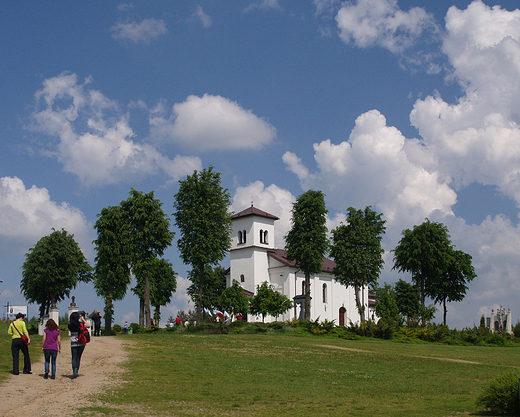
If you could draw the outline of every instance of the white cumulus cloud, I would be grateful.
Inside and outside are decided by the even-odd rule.
[[[101,92],[88,88],[89,78],[82,84],[78,83],[76,74],[62,74],[59,76],[45,80],[43,88],[35,94],[37,109],[32,116],[31,129],[57,139],[57,143],[51,140],[46,147],[46,154],[57,159],[64,166],[64,170],[77,176],[84,185],[95,186],[118,183],[126,179],[165,173],[175,181],[201,167],[201,161],[198,157],[179,156],[172,160],[162,154],[150,144],[141,144],[134,140],[135,135],[129,124],[127,116],[122,112],[117,103],[104,96]]]
[[[59,230],[63,229],[74,236],[86,256],[91,255],[92,225],[87,222],[83,213],[78,209],[69,205],[65,202],[59,203],[52,201],[47,188],[39,188],[35,185],[27,189],[22,180],[16,177],[2,177],[0,181],[0,224],[0,247],[4,253],[22,254],[28,252],[29,248],[33,247],[39,239],[52,233],[52,228]]]
[[[174,104],[171,116],[164,116],[160,110],[160,105],[156,113],[152,113],[150,120],[152,138],[161,143],[176,143],[197,151],[239,149],[245,149],[258,150],[271,143],[276,135],[276,129],[265,120],[253,114],[252,110],[245,110],[237,103],[223,97],[206,94],[201,97],[191,95],[184,102]]]
[[[436,30],[436,25],[431,15],[426,12],[423,8],[415,7],[407,11],[401,11],[396,0],[359,0],[355,2],[345,2],[338,12],[336,19],[341,39],[347,44],[352,42],[359,47],[379,46],[385,48],[394,53],[399,53],[412,46],[425,31]],[[319,7],[323,7],[323,2],[318,2]]]

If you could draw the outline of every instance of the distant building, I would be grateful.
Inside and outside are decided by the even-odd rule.
[[[507,314],[505,309],[500,306],[496,311],[492,310],[491,312],[491,316],[486,318],[486,326],[494,333],[502,333],[506,332],[510,334],[512,333],[512,317],[511,308],[508,309]]]
[[[279,218],[252,206],[234,215],[232,219],[232,243],[230,253],[230,267],[227,277],[227,287],[231,285],[234,279],[239,282],[247,296],[254,296],[256,288],[264,282],[274,286],[276,290],[285,295],[294,302],[294,309],[281,316],[277,320],[288,320],[295,317],[300,319],[304,317],[304,296],[305,286],[304,273],[297,268],[294,262],[287,261],[286,250],[274,248],[275,221]],[[334,320],[336,325],[343,326],[359,322],[360,318],[356,306],[354,289],[336,282],[332,273],[335,264],[331,259],[323,258],[322,273],[311,276],[311,320]],[[359,293],[365,308],[366,319],[370,317],[369,307],[374,305],[373,299],[369,300],[368,288],[362,288]],[[261,321],[261,318],[248,316],[248,321]],[[276,320],[272,317],[266,317],[266,321]]]

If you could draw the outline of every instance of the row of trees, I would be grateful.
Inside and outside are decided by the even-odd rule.
[[[333,271],[336,280],[347,286],[351,286],[355,289],[356,305],[362,321],[365,317],[363,304],[360,299],[360,289],[366,287],[373,289],[377,288],[377,282],[384,264],[381,243],[385,230],[385,220],[369,206],[362,210],[351,207],[347,208],[347,220],[332,231],[332,243],[327,238],[326,216],[327,212],[322,191],[309,190],[298,197],[292,211],[292,227],[286,236],[287,259],[294,260],[296,264],[305,274],[305,318],[310,320],[310,276],[321,272],[323,257],[329,252],[336,265]],[[411,273],[413,286],[406,288],[407,297],[401,297],[401,306],[397,309],[408,318],[420,316],[423,323],[432,318],[435,308],[425,306],[425,297],[431,298],[435,304],[443,304],[443,321],[446,325],[447,302],[462,301],[468,288],[467,284],[476,277],[471,256],[455,248],[451,241],[447,227],[441,223],[430,222],[427,218],[423,224],[402,231],[402,237],[393,252],[394,270]],[[399,281],[395,289],[399,295],[404,293],[404,281]],[[420,306],[415,305],[415,294],[419,294]],[[380,291],[379,296],[384,298],[388,291]]]
[[[95,290],[105,301],[105,328],[110,331],[114,309],[114,302],[125,297],[133,273],[138,284],[131,290],[140,298],[140,324],[149,328],[151,320],[151,306],[155,307],[156,320],[160,317],[160,306],[167,304],[176,288],[176,274],[171,263],[161,257],[171,244],[175,234],[170,231],[170,221],[152,192],[145,194],[132,189],[129,198],[117,206],[103,208],[94,227],[97,231],[95,267],[90,267],[73,238],[65,231],[55,231],[42,239],[28,252],[23,268],[22,290],[28,301],[40,303],[40,314],[45,314],[53,302],[61,301],[79,281],[94,281]],[[292,208],[291,228],[285,237],[288,260],[295,262],[305,275],[305,318],[310,320],[311,302],[311,275],[321,273],[323,259],[329,252],[336,264],[333,273],[337,281],[355,289],[357,308],[363,321],[365,315],[359,292],[364,287],[375,288],[383,265],[383,252],[381,241],[385,231],[385,220],[368,206],[362,211],[349,206],[346,221],[332,231],[332,239],[328,238],[326,223],[327,211],[322,191],[309,190],[298,197]],[[179,189],[175,196],[173,217],[181,235],[176,242],[183,262],[191,267],[188,277],[192,283],[187,292],[195,303],[197,318],[200,323],[205,307],[214,307],[214,301],[224,292],[223,269],[217,264],[225,258],[231,246],[230,192],[222,187],[220,175],[210,167],[179,181]],[[394,252],[394,269],[412,274],[412,282],[418,287],[422,306],[426,296],[444,305],[444,320],[446,320],[446,302],[463,300],[467,285],[475,276],[470,256],[453,248],[445,225],[427,220],[421,225],[405,231]]]

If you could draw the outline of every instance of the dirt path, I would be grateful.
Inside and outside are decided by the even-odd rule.
[[[122,345],[129,342],[115,337],[96,337],[87,345],[81,359],[81,365],[78,379],[72,379],[70,343],[66,339],[62,344],[62,352],[57,359],[56,380],[44,379],[44,363],[41,345],[34,344],[29,347],[32,365],[32,375],[11,375],[0,387],[1,396],[0,407],[0,416],[9,417],[17,417],[22,415],[55,416],[73,416],[76,409],[94,403],[96,394],[118,383],[119,377],[124,371],[120,365],[127,359],[127,354]]]

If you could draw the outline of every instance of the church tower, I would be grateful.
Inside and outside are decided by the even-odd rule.
[[[232,218],[232,241],[230,253],[230,281],[226,284],[230,286],[234,280],[238,281],[245,290],[255,293],[256,287],[265,281],[269,282],[269,275],[268,250],[274,250],[274,222],[280,218],[258,209],[251,205],[250,207],[236,214]]]

